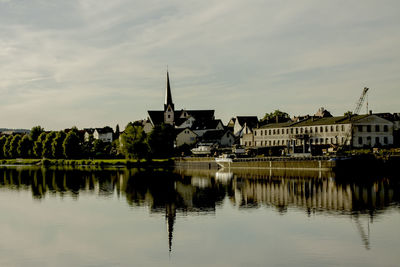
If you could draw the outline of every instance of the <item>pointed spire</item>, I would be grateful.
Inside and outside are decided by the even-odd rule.
[[[171,253],[172,249],[172,244],[173,236],[174,226],[176,215],[176,209],[174,204],[172,203],[166,205],[166,219],[168,234],[168,239],[169,253]]]
[[[172,101],[172,96],[171,91],[169,77],[169,73],[167,69],[167,84],[165,97],[164,110],[166,110],[169,104],[170,106],[171,104],[172,109],[174,109],[174,105]]]

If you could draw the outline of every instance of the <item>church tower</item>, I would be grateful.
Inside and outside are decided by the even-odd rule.
[[[167,72],[167,84],[165,97],[164,110],[164,123],[173,125],[174,123],[174,105],[172,101],[172,97],[170,85],[169,76],[168,70]]]

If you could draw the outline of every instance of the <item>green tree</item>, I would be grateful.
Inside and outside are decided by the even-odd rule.
[[[113,139],[116,140],[119,138],[120,132],[119,123],[118,125],[117,123],[116,128]]]
[[[60,131],[58,132],[57,132],[52,142],[52,154],[53,158],[60,159],[65,157],[64,152],[63,145],[66,135],[64,131]]]
[[[52,143],[56,135],[56,132],[53,131],[47,134],[45,139],[42,144],[43,144],[42,147],[43,148],[42,153],[42,157],[45,158],[52,158],[53,156]]]
[[[31,129],[30,136],[33,142],[35,142],[38,138],[40,135],[40,134],[44,132],[44,129],[40,126],[36,126]]]
[[[148,151],[148,146],[146,142],[146,135],[141,126],[133,126],[130,122],[126,128],[123,134],[121,134],[121,145],[122,151],[126,158],[134,158],[138,159],[147,157]]]
[[[34,155],[37,158],[42,158],[43,148],[43,143],[46,138],[46,135],[48,135],[44,132],[42,132],[34,143],[33,149]]]
[[[152,157],[159,158],[163,158],[172,157],[174,150],[174,143],[175,137],[174,128],[169,125],[161,124],[163,125],[156,125],[150,133],[148,138],[148,142],[150,149]]]
[[[10,158],[17,158],[19,157],[18,148],[19,143],[21,139],[21,136],[18,134],[12,138],[12,139],[10,143],[10,147],[9,154]]]
[[[3,149],[6,142],[7,137],[5,136],[1,136],[0,139],[0,159],[5,157],[4,154]]]
[[[348,111],[344,113],[344,116],[349,117],[354,114],[353,113],[352,111]]]
[[[32,156],[33,144],[32,140],[31,139],[28,135],[24,135],[20,141],[18,147],[18,152],[21,158],[28,158]]]
[[[5,158],[9,158],[10,156],[9,151],[10,153],[10,145],[13,138],[13,136],[11,135],[7,137],[3,147],[3,155]]]
[[[275,111],[270,113],[266,113],[264,117],[260,120],[266,122],[276,122],[278,119],[278,122],[285,122],[291,119],[288,113],[280,111],[281,110],[275,110]]]
[[[63,143],[64,154],[66,158],[71,159],[78,158],[80,155],[81,157],[80,141],[78,136],[75,131],[70,131],[66,136],[66,137]]]

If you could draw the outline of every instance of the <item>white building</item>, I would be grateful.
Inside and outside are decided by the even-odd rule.
[[[368,115],[358,115],[350,117],[345,116],[320,118],[321,117],[310,117],[302,121],[281,123],[268,124],[253,130],[254,140],[254,144],[245,142],[243,145],[257,147],[270,147],[299,145],[345,145],[351,145],[357,148],[365,147],[384,146],[393,145],[393,123],[375,115],[372,114]]]
[[[86,129],[85,128],[85,132],[84,137],[85,141],[88,141],[91,135],[92,135],[95,140],[100,140],[104,142],[109,142],[110,144],[113,140],[113,138],[114,132],[112,128],[108,126],[102,128]]]

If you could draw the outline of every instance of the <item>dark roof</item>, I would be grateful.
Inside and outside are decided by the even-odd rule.
[[[348,116],[326,117],[310,117],[304,120],[296,122],[275,123],[263,125],[263,126],[259,128],[265,129],[263,128],[271,128],[292,127],[290,126],[297,127],[309,126],[320,125],[341,124],[347,124],[351,122],[354,122],[369,116],[370,115],[367,114],[363,115],[356,115],[351,117],[351,120]]]
[[[288,127],[295,123],[291,121],[287,121],[289,122],[277,123],[271,123],[263,125],[264,126],[259,127],[260,129],[269,128],[273,128]]]
[[[186,110],[186,111],[190,116],[194,117],[196,121],[201,121],[214,120],[214,110]],[[148,111],[150,118],[154,125],[158,125],[163,123],[164,121],[164,111]],[[182,123],[187,119],[183,118],[179,118],[183,110],[178,110],[180,111],[174,111],[174,119],[177,125],[179,125]]]
[[[148,111],[149,116],[151,120],[154,125],[159,125],[163,123],[164,121],[164,111]]]
[[[112,133],[114,132],[112,128],[108,126],[101,128],[96,128],[97,132],[100,134],[108,133]]]
[[[256,127],[259,121],[258,120],[257,116],[237,116],[236,118],[239,124],[242,126],[246,123],[248,127],[252,128]]]
[[[88,133],[90,134],[94,134],[93,133],[95,129],[93,128],[84,128],[83,130]]]
[[[192,128],[192,129],[199,130],[212,129],[216,129],[216,128],[220,122],[223,127],[223,124],[221,120],[196,120],[193,125]]]
[[[224,130],[211,130],[206,132],[205,132],[202,137],[203,142],[206,141],[218,141],[222,138],[226,131]]]

